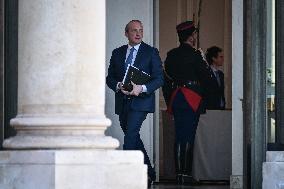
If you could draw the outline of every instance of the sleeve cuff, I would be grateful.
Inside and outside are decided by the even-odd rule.
[[[120,82],[118,82],[116,86],[116,92],[118,92],[120,90],[119,86]]]
[[[147,92],[147,89],[145,85],[142,85],[142,92],[145,93]]]

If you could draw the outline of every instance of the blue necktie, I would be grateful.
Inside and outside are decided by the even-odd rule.
[[[214,71],[215,73],[216,78],[219,86],[221,86],[221,81],[219,76],[219,72],[218,71]]]
[[[215,71],[214,70],[215,74],[218,84],[219,88],[221,86],[221,82],[220,78],[219,71]],[[220,107],[224,107],[224,101],[221,96],[220,103]]]
[[[130,50],[130,52],[126,60],[125,65],[125,71],[127,69],[128,65],[130,65],[132,62],[133,57],[133,53],[135,49],[133,46]]]

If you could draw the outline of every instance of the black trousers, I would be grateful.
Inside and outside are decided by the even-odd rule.
[[[200,114],[197,113],[193,111],[193,109],[189,106],[182,93],[178,92],[175,99],[174,99],[172,107],[173,111],[176,135],[176,142],[179,143],[188,143],[192,145],[194,144],[195,137],[200,115]]]

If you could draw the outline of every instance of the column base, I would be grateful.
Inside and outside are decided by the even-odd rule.
[[[265,189],[272,189],[270,188],[280,189],[284,188],[284,152],[282,151],[267,151],[266,154],[266,162],[263,163],[263,183],[262,188]]]
[[[147,189],[147,167],[143,162],[143,154],[138,151],[95,150],[49,150],[37,151],[4,151],[0,152],[0,189],[39,189],[37,188],[45,189],[79,189],[93,189],[97,188],[102,189],[129,189],[133,188],[138,189]]]
[[[59,116],[61,115],[53,116],[25,116],[21,115],[11,120],[10,124],[17,130],[17,136],[9,138],[4,140],[3,147],[9,149],[70,149],[68,148],[77,149],[114,149],[119,146],[119,142],[117,139],[110,137],[106,137],[104,133],[107,127],[111,125],[111,121],[103,116],[101,117],[92,117],[76,115],[72,116]]]
[[[109,136],[100,135],[80,136],[52,136],[54,135],[48,136],[25,136],[17,135],[19,136],[12,137],[4,140],[3,145],[4,148],[11,149],[61,149],[59,148],[66,149],[91,149],[89,148],[98,149],[114,149],[120,146],[118,140],[113,138]]]

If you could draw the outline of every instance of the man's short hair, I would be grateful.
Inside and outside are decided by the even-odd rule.
[[[213,57],[216,58],[217,58],[218,54],[219,53],[223,51],[220,47],[215,46],[211,46],[213,47],[208,48],[206,52],[206,58],[207,62],[211,65],[213,62]]]
[[[132,20],[128,22],[125,27],[125,32],[128,32],[130,23],[135,22],[137,22],[141,24],[142,25],[143,25],[141,21],[139,20]]]

